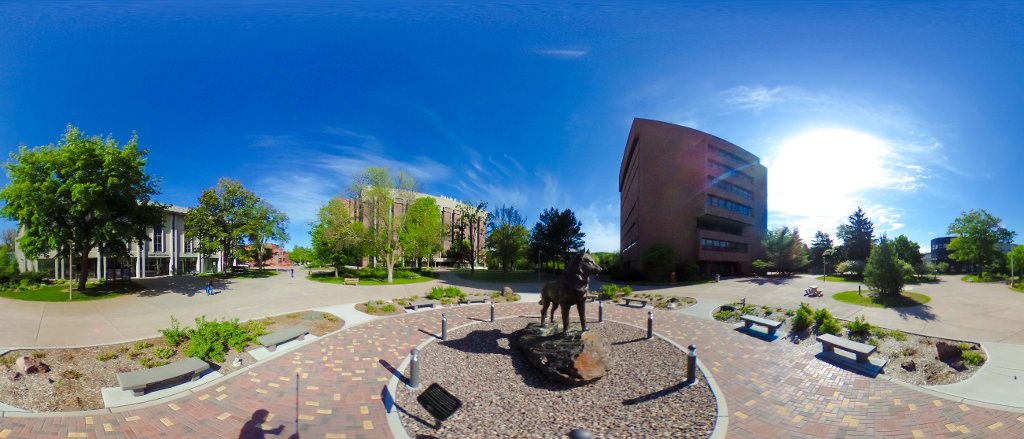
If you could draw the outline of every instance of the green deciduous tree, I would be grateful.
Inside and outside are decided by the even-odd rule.
[[[529,242],[529,232],[525,226],[525,220],[514,206],[507,206],[503,206],[490,214],[488,220],[487,248],[492,257],[499,265],[502,271],[507,272],[514,268],[515,262],[525,255]]]
[[[475,272],[479,257],[477,249],[484,243],[478,242],[480,233],[484,231],[480,228],[487,226],[482,224],[485,221],[487,202],[480,201],[475,204],[467,203],[462,203],[457,206],[458,213],[456,223],[456,231],[457,237],[462,238],[455,241],[462,243],[457,248],[458,254],[466,261],[470,264],[471,271]]]
[[[791,230],[784,226],[776,229],[767,231],[763,243],[765,250],[766,262],[777,271],[783,274],[792,273],[804,268],[808,264],[807,250],[799,235],[798,229]]]
[[[893,244],[883,235],[877,245],[873,246],[864,271],[864,283],[880,294],[898,295],[902,292],[907,277],[915,275],[912,268],[907,262],[898,259]]]
[[[120,146],[114,138],[89,137],[71,125],[58,143],[32,148],[21,147],[5,165],[10,183],[0,191],[0,196],[5,202],[0,214],[18,222],[24,232],[17,242],[27,257],[37,257],[52,251],[65,256],[73,249],[80,267],[87,267],[91,249],[99,248],[104,256],[115,258],[130,258],[130,243],[147,240],[147,229],[160,223],[164,206],[151,201],[151,197],[158,193],[155,183],[144,170],[147,152],[139,148],[136,134],[125,144]],[[85,289],[88,271],[81,268],[78,273],[78,289]]]
[[[269,203],[261,199],[252,206],[247,214],[251,221],[246,226],[245,234],[248,240],[248,244],[254,256],[258,266],[262,269],[265,261],[271,256],[268,244],[273,241],[282,245],[289,239],[286,229],[288,222],[287,215],[277,210]]]
[[[365,240],[366,229],[362,223],[354,220],[354,215],[350,208],[350,204],[341,198],[332,198],[328,203],[321,207],[318,212],[317,221],[311,224],[311,230],[312,250],[311,259],[319,264],[331,266],[335,269],[335,277],[337,277],[339,269],[347,263],[352,263],[360,257],[366,254]]]
[[[1015,282],[1015,277],[1019,277],[1024,266],[1024,245],[1015,245],[1008,255],[1007,255],[1011,273],[1011,288]]]
[[[902,234],[890,241],[897,258],[906,262],[914,268],[923,264],[923,256],[920,251],[920,246],[916,243],[909,240],[909,238]]]
[[[254,236],[263,234],[274,235],[278,228],[283,235],[283,223],[288,220],[283,215],[273,218],[274,209],[239,182],[228,178],[220,178],[215,187],[203,191],[199,198],[198,206],[185,214],[185,226],[190,236],[199,240],[202,253],[209,254],[217,250],[221,251],[222,268],[226,268],[232,258],[234,250],[245,245]]]
[[[870,253],[873,240],[873,224],[859,206],[856,211],[848,217],[849,224],[840,225],[836,234],[837,238],[843,241],[843,249],[847,260],[858,260],[862,261],[866,260]]]
[[[976,272],[982,270],[986,265],[1000,257],[1002,254],[996,245],[1000,243],[1012,243],[1016,233],[1002,227],[1001,220],[982,209],[975,209],[968,212],[964,212],[950,224],[947,232],[955,236],[947,246],[951,258],[958,261],[973,263]]]
[[[420,261],[442,250],[442,236],[444,232],[440,209],[435,199],[430,197],[417,198],[408,208],[400,238],[403,255],[415,259],[417,266],[422,266]]]
[[[309,248],[296,245],[288,253],[289,259],[295,264],[303,265],[312,262],[313,258],[312,250]]]
[[[679,259],[670,245],[664,244],[657,244],[648,249],[644,258],[644,269],[653,277],[662,280],[666,280],[674,270]]]
[[[384,264],[387,273],[386,282],[392,284],[394,264],[401,249],[401,237],[405,216],[396,209],[396,200],[411,201],[413,197],[412,192],[416,184],[411,176],[400,171],[392,176],[390,171],[383,167],[370,167],[354,176],[351,188],[352,198],[358,201],[363,212],[363,218],[366,222],[365,244],[368,251]]]

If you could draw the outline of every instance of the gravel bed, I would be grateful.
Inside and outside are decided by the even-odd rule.
[[[609,322],[591,324],[591,329],[605,337],[612,345],[612,365],[609,374],[589,386],[573,387],[552,383],[536,372],[514,345],[513,333],[536,319],[510,318],[493,323],[477,324],[449,332],[449,342],[431,342],[421,353],[421,389],[412,393],[403,385],[399,385],[396,398],[403,425],[412,437],[470,438],[475,437],[497,437],[536,438],[565,437],[574,428],[586,428],[600,437],[710,437],[716,417],[716,399],[699,370],[696,383],[685,388],[681,385],[686,380],[685,353],[662,339],[644,340],[646,331],[631,326]],[[462,408],[438,428],[433,428],[434,418],[415,401],[416,395],[435,381],[464,402]]]

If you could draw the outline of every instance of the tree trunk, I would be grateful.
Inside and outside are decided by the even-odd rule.
[[[81,292],[85,290],[88,276],[88,271],[87,267],[88,263],[88,254],[90,249],[85,249],[79,256],[78,290]]]

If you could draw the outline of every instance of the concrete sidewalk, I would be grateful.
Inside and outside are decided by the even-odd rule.
[[[1024,346],[998,343],[984,343],[983,346],[990,359],[970,379],[949,385],[933,386],[921,386],[927,389],[943,394],[955,399],[961,399],[969,403],[980,403],[1019,409],[1024,409]]]

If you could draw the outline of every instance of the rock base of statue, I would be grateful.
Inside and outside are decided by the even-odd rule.
[[[575,386],[582,386],[596,381],[605,375],[611,368],[610,343],[601,335],[591,330],[581,334],[577,331],[570,331],[571,337],[566,338],[561,335],[562,328],[560,323],[543,327],[538,323],[531,323],[521,330],[517,340],[517,346],[531,364],[547,378],[559,383]]]

